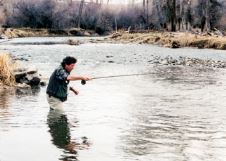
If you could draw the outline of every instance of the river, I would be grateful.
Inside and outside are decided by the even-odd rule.
[[[73,46],[62,43],[68,39],[67,37],[57,37],[55,38],[23,38],[15,39],[0,44],[0,51],[9,51],[18,58],[24,58],[29,61],[23,61],[24,66],[35,66],[44,77],[49,77],[52,72],[60,63],[65,56],[70,55],[77,58],[78,62],[72,73],[93,77],[115,75],[150,73],[145,75],[119,77],[104,79],[98,79],[90,81],[85,85],[81,85],[79,81],[69,83],[81,92],[77,97],[70,92],[68,100],[64,105],[64,113],[55,118],[53,113],[49,109],[45,93],[46,87],[24,91],[8,89],[0,90],[0,161],[41,161],[53,161],[60,160],[69,161],[73,160],[88,161],[201,161],[224,161],[226,157],[226,70],[200,67],[168,66],[155,66],[148,61],[156,56],[165,56],[169,55],[173,57],[185,56],[203,59],[226,60],[226,55],[225,51],[206,49],[183,48],[179,49],[170,49],[152,45],[124,44],[90,43],[85,43],[78,46]],[[86,38],[78,38],[83,42]]]

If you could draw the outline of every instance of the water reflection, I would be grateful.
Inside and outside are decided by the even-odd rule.
[[[48,116],[47,123],[49,127],[49,131],[52,137],[52,140],[53,144],[57,146],[58,148],[63,149],[65,154],[59,159],[61,160],[68,161],[77,160],[77,150],[75,150],[76,142],[72,141],[71,137],[70,130],[67,117],[62,110],[54,110],[50,109]]]
[[[13,91],[9,89],[0,89],[0,106],[1,108],[5,108],[9,106],[11,97],[12,94],[13,96],[14,91]]]
[[[39,86],[33,86],[35,87],[21,88],[17,88],[16,91],[16,96],[19,97],[31,95],[36,96],[38,95],[41,89]]]

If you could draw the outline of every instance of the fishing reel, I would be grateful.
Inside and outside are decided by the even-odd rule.
[[[86,80],[81,80],[81,84],[84,85],[86,84]]]

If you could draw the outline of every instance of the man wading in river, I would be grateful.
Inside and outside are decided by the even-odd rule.
[[[67,100],[68,90],[68,85],[70,81],[83,80],[87,81],[91,79],[91,78],[83,76],[70,76],[70,73],[73,69],[77,61],[77,59],[69,56],[64,58],[61,64],[52,74],[49,80],[49,81],[46,93],[47,93],[47,100],[49,104],[51,109],[57,109],[62,110],[62,103]],[[71,87],[69,89],[75,93],[77,96],[79,92],[75,89]]]

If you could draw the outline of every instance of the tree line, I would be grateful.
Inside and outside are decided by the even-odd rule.
[[[226,0],[142,0],[141,3],[137,3],[133,0],[131,0],[129,4],[125,5],[113,5],[108,3],[109,1],[104,5],[102,0],[89,1],[89,3],[84,0],[76,1],[69,3],[60,3],[55,0],[38,0],[34,1],[26,0],[19,1],[13,5],[13,11],[9,14],[7,14],[5,26],[14,27],[46,28],[51,29],[63,29],[75,27],[91,30],[95,30],[97,33],[102,34],[118,29],[122,29],[127,30],[128,28],[134,30],[155,30],[182,31],[195,29],[203,31],[220,30],[226,30],[226,19],[224,15],[226,14]]]

